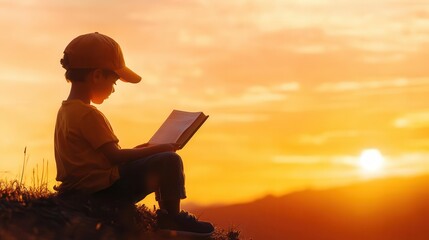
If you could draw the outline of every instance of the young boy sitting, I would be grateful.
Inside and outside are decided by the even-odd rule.
[[[157,212],[158,227],[164,230],[193,235],[210,235],[214,229],[210,223],[199,221],[194,217],[186,212],[180,210],[180,200],[186,198],[184,183],[184,176],[182,160],[175,152],[178,147],[174,144],[143,144],[131,149],[121,149],[118,144],[119,140],[115,135],[106,117],[90,103],[101,104],[114,92],[114,86],[118,79],[131,83],[138,83],[142,78],[126,67],[120,46],[112,38],[96,32],[79,36],[72,40],[65,49],[61,64],[66,70],[65,77],[71,84],[71,88],[68,98],[64,100],[58,112],[55,129],[55,156],[57,168],[57,180],[61,182],[57,189],[60,194],[67,193],[81,193],[100,199],[107,199],[133,205],[154,191],[160,208]]]

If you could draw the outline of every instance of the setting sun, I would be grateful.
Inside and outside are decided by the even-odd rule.
[[[381,170],[384,164],[384,158],[378,149],[366,149],[362,151],[362,152],[359,159],[359,165],[363,171],[368,172],[376,172]]]

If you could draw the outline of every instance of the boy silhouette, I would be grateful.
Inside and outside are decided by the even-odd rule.
[[[158,226],[161,230],[192,235],[210,235],[214,229],[210,223],[199,221],[193,216],[180,209],[180,200],[186,198],[184,183],[184,174],[182,160],[175,152],[178,146],[174,144],[160,144],[154,145],[146,143],[131,149],[120,149],[119,142],[106,117],[90,103],[101,104],[114,92],[114,86],[119,79],[125,82],[134,83],[140,82],[141,77],[126,67],[121,49],[117,42],[105,35],[96,32],[78,36],[69,43],[64,51],[64,55],[61,61],[62,67],[66,69],[65,77],[67,81],[71,83],[71,89],[67,99],[63,101],[57,116],[54,141],[57,172],[56,180],[62,182],[56,189],[60,194],[83,194],[99,199],[133,206],[153,191],[159,204],[159,209],[156,214]]]

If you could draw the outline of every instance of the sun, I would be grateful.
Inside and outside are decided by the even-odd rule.
[[[379,172],[383,167],[385,161],[384,158],[378,149],[366,149],[362,151],[362,152],[359,159],[359,165],[360,167],[364,172],[373,173]]]

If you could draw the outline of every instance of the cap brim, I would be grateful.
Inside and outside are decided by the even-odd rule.
[[[127,67],[123,67],[123,68],[114,71],[120,76],[118,77],[124,82],[137,83],[141,81],[141,77],[137,74],[128,68]]]

